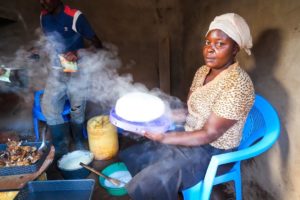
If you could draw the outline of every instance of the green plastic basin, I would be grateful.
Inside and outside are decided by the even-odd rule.
[[[127,191],[125,187],[117,187],[119,188],[113,187],[109,187],[105,185],[105,179],[100,176],[99,177],[99,181],[101,186],[106,189],[109,194],[115,196],[121,196],[127,194]],[[110,165],[103,169],[102,172],[103,174],[109,176],[114,173],[120,171],[127,171],[128,173],[128,170],[124,163],[120,162],[118,162]]]

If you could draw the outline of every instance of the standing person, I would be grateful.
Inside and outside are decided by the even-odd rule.
[[[205,65],[199,68],[196,73],[191,87],[187,104],[188,106],[188,113],[185,126],[185,131],[177,131],[165,134],[163,133],[145,133],[145,135],[150,141],[132,146],[120,153],[120,159],[125,163],[133,178],[126,186],[128,193],[133,200],[145,199],[160,200],[174,200],[178,198],[178,192],[194,185],[204,178],[208,166],[212,156],[228,152],[235,151],[241,142],[243,127],[248,114],[254,102],[254,90],[252,82],[248,75],[240,66],[235,58],[240,49],[244,49],[249,55],[252,44],[252,39],[248,25],[243,18],[233,12],[216,17],[211,23],[205,38],[205,43],[203,47],[203,54]]]
[[[56,158],[68,152],[69,140],[68,141],[70,129],[75,145],[75,149],[84,149],[82,132],[85,118],[85,106],[86,104],[85,95],[87,80],[87,76],[84,69],[89,67],[81,63],[78,51],[84,48],[84,39],[90,42],[93,47],[101,49],[102,44],[88,22],[84,15],[78,10],[72,9],[68,6],[63,4],[61,0],[39,0],[42,7],[40,18],[41,27],[50,45],[55,51],[51,57],[51,67],[42,101],[42,109],[45,116],[52,136],[52,140],[56,150]],[[71,106],[71,117],[70,124],[65,122],[61,114],[63,110],[66,99],[69,99]]]

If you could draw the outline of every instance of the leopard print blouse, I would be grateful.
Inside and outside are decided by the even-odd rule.
[[[188,101],[188,110],[189,112],[185,126],[186,131],[198,130],[202,128],[212,112],[223,118],[237,120],[237,122],[220,137],[209,145],[221,149],[230,149],[239,146],[242,136],[243,127],[247,116],[254,102],[255,97],[253,84],[249,76],[244,70],[240,68],[238,62],[236,62],[223,71],[207,84],[203,85],[205,79],[209,72],[209,67],[205,66],[200,67],[196,73],[192,84],[190,88],[191,94]]]

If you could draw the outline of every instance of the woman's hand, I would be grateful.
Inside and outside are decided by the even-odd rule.
[[[166,135],[163,133],[153,133],[145,132],[144,135],[145,137],[151,140],[159,142],[162,142]]]

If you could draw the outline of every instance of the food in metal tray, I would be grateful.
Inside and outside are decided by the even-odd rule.
[[[41,158],[41,154],[38,152],[36,147],[32,146],[22,146],[22,141],[16,141],[8,139],[6,151],[0,151],[0,167],[22,166],[26,166],[31,165],[35,163]]]

